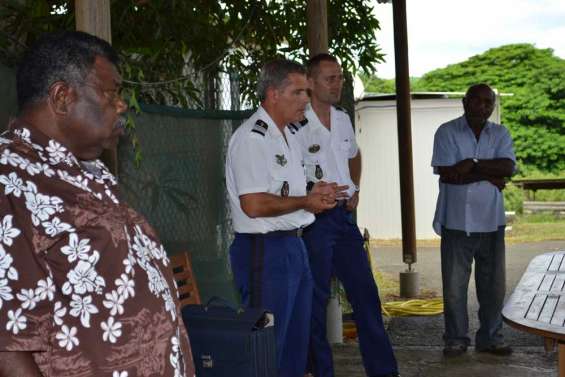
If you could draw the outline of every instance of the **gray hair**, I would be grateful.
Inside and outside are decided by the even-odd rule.
[[[29,48],[18,65],[16,77],[18,104],[21,112],[27,106],[46,98],[50,87],[55,82],[60,81],[76,86],[83,82],[92,69],[97,56],[104,57],[117,67],[120,58],[108,42],[87,33],[76,31],[62,31],[43,35]]]
[[[293,73],[306,75],[306,69],[301,65],[293,61],[284,59],[279,59],[268,62],[264,65],[259,76],[257,86],[257,95],[260,101],[265,101],[267,90],[270,88],[280,89],[288,85],[288,76]]]

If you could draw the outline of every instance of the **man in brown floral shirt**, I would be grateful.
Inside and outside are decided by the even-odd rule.
[[[188,338],[180,316],[176,290],[168,258],[154,231],[143,217],[118,199],[116,181],[98,158],[103,149],[115,146],[124,124],[122,113],[128,109],[120,94],[121,78],[117,70],[118,57],[107,42],[81,32],[65,32],[45,36],[30,49],[18,67],[17,86],[20,114],[0,140],[0,231],[0,376],[37,376],[60,377],[70,376],[147,377],[153,376],[194,377],[194,370]]]

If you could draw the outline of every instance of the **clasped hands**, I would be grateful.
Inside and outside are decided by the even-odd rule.
[[[307,196],[307,204],[306,208],[308,211],[316,214],[328,209],[330,209],[336,206],[338,200],[343,200],[349,198],[346,190],[350,187],[346,185],[340,186],[335,182],[329,183],[321,181],[314,184],[310,192]]]

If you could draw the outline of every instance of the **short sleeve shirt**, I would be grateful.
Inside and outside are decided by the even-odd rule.
[[[494,185],[486,181],[481,181],[463,185],[448,184],[439,181],[439,192],[433,224],[434,229],[439,236],[442,226],[446,228],[468,232],[495,232],[499,226],[505,225],[505,219],[503,195]],[[478,141],[468,125],[466,118],[462,116],[440,126],[435,134],[432,160],[431,164],[437,174],[437,167],[444,166],[451,166],[462,160],[471,158],[482,159],[488,159],[507,158],[516,161],[510,134],[504,126],[489,122],[484,126]]]
[[[300,146],[293,131],[285,127],[286,142],[281,132],[265,110],[261,107],[237,129],[230,141],[226,161],[226,180],[232,214],[234,229],[236,233],[264,233],[281,230],[289,230],[303,227],[308,225],[314,221],[314,215],[304,210],[298,210],[281,216],[250,218],[242,210],[239,197],[246,194],[255,193],[268,193],[280,196],[283,195],[283,188],[288,188],[288,196],[306,196],[306,179],[303,172]]]
[[[355,185],[351,179],[349,168],[349,160],[357,155],[358,149],[352,124],[348,114],[343,110],[332,106],[330,112],[331,128],[327,128],[323,125],[309,104],[305,113],[305,120],[295,126],[299,129],[297,135],[300,142],[303,155],[304,168],[307,180],[315,183],[319,181],[335,182],[341,185],[349,185],[348,195],[352,196],[355,190]]]
[[[0,140],[0,306],[0,351],[31,351],[43,375],[47,377],[86,376],[130,377],[135,376],[194,376],[194,370],[188,338],[179,313],[178,297],[167,255],[156,234],[143,217],[118,199],[116,180],[99,160],[83,165],[61,144],[27,125],[16,123]]]

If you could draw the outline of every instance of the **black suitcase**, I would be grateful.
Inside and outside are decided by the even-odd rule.
[[[207,305],[187,305],[182,310],[183,320],[188,330],[197,377],[277,377],[276,345],[272,314],[262,309],[249,308],[245,309],[237,309],[220,299],[212,298]]]

